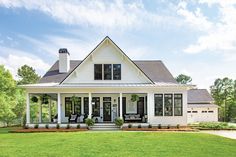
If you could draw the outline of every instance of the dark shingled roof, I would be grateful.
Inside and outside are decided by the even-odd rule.
[[[138,61],[133,61],[151,80],[155,82],[160,82],[177,83],[176,81],[169,71],[165,66],[162,61],[157,60],[153,61],[144,61],[140,60]],[[51,83],[49,82],[59,83],[63,81],[67,76],[69,74],[75,69],[75,67],[81,63],[81,60],[71,60],[70,63],[70,71],[67,73],[59,73],[59,68],[58,63],[60,62],[56,61],[54,64],[44,76],[40,79],[39,83]]]
[[[190,89],[192,90],[188,90],[188,104],[209,104],[214,101],[214,100],[207,90],[205,89]]]

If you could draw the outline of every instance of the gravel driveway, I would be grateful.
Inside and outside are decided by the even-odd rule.
[[[202,131],[200,132],[207,133],[217,135],[229,138],[234,139],[236,139],[236,131]]]

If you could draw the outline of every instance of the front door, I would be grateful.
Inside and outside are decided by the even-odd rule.
[[[111,121],[111,102],[103,102],[103,121]]]

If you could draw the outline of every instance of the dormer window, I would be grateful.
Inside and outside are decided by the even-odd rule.
[[[94,64],[94,80],[121,80],[121,64]]]
[[[112,78],[112,64],[104,64],[104,80],[111,80]]]
[[[121,80],[121,64],[113,64],[113,80]]]
[[[102,64],[94,64],[94,80],[102,80]]]

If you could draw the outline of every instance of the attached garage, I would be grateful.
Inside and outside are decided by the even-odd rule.
[[[214,100],[206,89],[192,89],[188,91],[188,110],[187,108],[188,123],[203,122],[214,122],[218,121],[218,106],[214,104]]]

